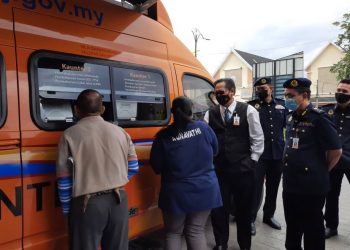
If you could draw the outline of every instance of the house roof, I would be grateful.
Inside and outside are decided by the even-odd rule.
[[[292,58],[303,57],[304,53],[304,51],[300,51],[300,52],[295,53],[287,56],[276,59],[277,60],[283,60]]]
[[[324,46],[319,52],[308,64],[305,68],[306,69],[307,69],[318,59],[329,46],[333,46],[343,53],[344,52],[342,48],[338,46],[334,43],[332,42],[330,42]]]
[[[259,63],[268,61],[272,61],[272,59],[267,58],[256,55],[242,51],[234,49],[224,58],[224,59],[215,72],[214,75],[214,77],[226,62],[231,54],[233,54],[237,56],[242,62],[246,64],[248,68],[252,70],[252,67],[254,63]]]
[[[242,51],[238,50],[234,50],[250,65],[253,66],[254,63],[259,63],[268,61],[272,61],[272,59],[267,58],[252,54]]]

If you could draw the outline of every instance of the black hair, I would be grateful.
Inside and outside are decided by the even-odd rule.
[[[233,90],[231,91],[236,92],[236,86],[234,80],[231,78],[223,78],[219,79],[214,82],[214,86],[215,86],[220,83],[223,82],[225,83],[225,87],[229,90]]]
[[[188,98],[184,96],[179,96],[174,99],[172,103],[171,111],[173,115],[174,119],[174,121],[170,126],[158,132],[157,136],[167,137],[168,138],[176,136],[185,129],[188,124],[192,122],[193,122],[192,115],[192,108],[193,104],[191,100]]]
[[[103,104],[102,99],[102,95],[97,91],[93,89],[86,89],[80,93],[77,99],[76,104],[80,112],[84,114],[92,114],[100,112],[101,109]],[[92,94],[97,94],[97,97],[90,95]]]
[[[350,84],[350,79],[342,79],[340,82],[340,83],[349,84]]]
[[[311,96],[311,92],[310,88],[297,88],[295,89],[298,94],[302,94],[305,93],[307,94],[307,98],[309,101]]]

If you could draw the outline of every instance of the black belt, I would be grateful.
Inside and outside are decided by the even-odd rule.
[[[90,197],[99,196],[115,192],[115,189],[111,189],[109,190],[101,191],[93,193],[90,194]]]

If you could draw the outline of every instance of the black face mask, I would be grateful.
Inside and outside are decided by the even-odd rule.
[[[223,106],[224,106],[230,101],[230,97],[227,95],[217,95],[216,98],[219,104]]]
[[[258,92],[257,90],[257,95],[260,100],[263,101],[268,97],[268,93],[267,90],[259,90]]]
[[[336,101],[340,104],[343,104],[349,101],[350,100],[350,96],[349,94],[339,93],[335,93],[335,97]]]

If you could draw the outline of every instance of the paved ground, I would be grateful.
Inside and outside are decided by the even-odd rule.
[[[281,231],[275,230],[262,223],[262,213],[260,210],[256,223],[257,231],[257,235],[252,238],[252,250],[269,250],[284,249],[285,231],[286,228],[284,219],[283,206],[280,191],[278,198],[276,217],[283,227]],[[344,177],[342,188],[343,187],[340,199],[340,224],[338,230],[339,235],[326,241],[326,250],[346,250],[350,249],[350,185]],[[230,227],[230,233],[229,250],[239,250],[239,248],[236,239],[236,226],[233,222]],[[214,245],[214,240],[211,226],[208,222],[207,231],[208,246],[211,250]],[[152,238],[159,242],[162,237],[162,231],[152,236]],[[163,249],[160,247],[157,248],[153,247],[144,247],[142,248],[130,248],[133,249]],[[182,250],[186,250],[185,243]]]

